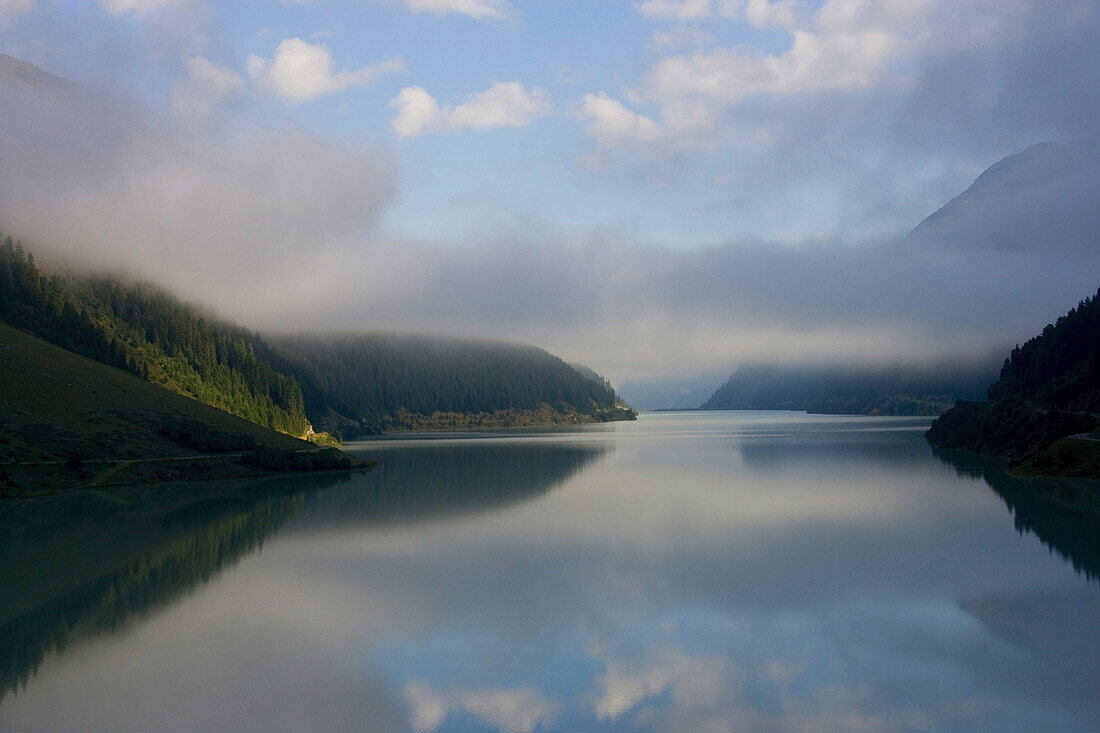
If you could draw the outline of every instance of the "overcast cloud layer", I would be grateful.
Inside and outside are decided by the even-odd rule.
[[[316,30],[329,11],[325,0],[298,9],[272,2],[272,25],[250,34],[227,31],[225,10],[192,0],[105,2],[98,6],[0,1],[0,49],[81,81],[87,89],[39,76],[10,61],[0,65],[0,228],[57,255],[150,278],[250,326],[278,330],[413,330],[501,337],[535,343],[622,381],[731,368],[740,361],[885,361],[985,354],[1023,340],[1100,286],[1100,151],[1099,8],[1093,3],[826,0],[822,3],[655,0],[602,6],[598,18],[610,23],[618,13],[639,44],[620,53],[617,86],[588,68],[534,67],[474,59],[458,74],[411,37],[352,55],[337,27]],[[498,39],[521,58],[542,58],[541,42],[553,40],[544,6],[515,2],[416,2],[365,4],[361,21],[444,32],[458,51],[465,35]],[[1038,148],[1000,168],[910,238],[905,233],[967,186],[986,166],[1042,140],[1084,141],[1073,146]],[[69,44],[77,25],[89,27],[96,40]]]

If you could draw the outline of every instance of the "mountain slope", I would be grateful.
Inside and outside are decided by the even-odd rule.
[[[989,387],[986,402],[961,402],[934,422],[928,433],[929,441],[938,446],[1004,455],[1023,463],[1024,471],[1100,477],[1100,441],[1070,440],[1065,436],[1090,432],[1100,426],[1100,294],[1085,299],[1054,323],[1046,326],[1040,334],[1012,351],[1001,370],[999,379]]]
[[[32,255],[8,237],[0,245],[0,320],[33,333],[60,346],[109,365],[120,367],[159,385],[255,423],[298,437],[312,433],[307,421],[301,389],[294,379],[276,371],[265,356],[268,349],[257,335],[208,317],[155,287],[128,284],[116,278],[47,274],[38,268]]]
[[[194,464],[166,460],[212,454],[248,452],[256,449],[291,451],[313,448],[309,443],[246,421],[117,369],[76,354],[0,323],[0,426],[0,495],[48,488],[52,490],[87,484],[113,467],[103,461],[164,459],[162,463],[129,466],[127,476],[143,471],[139,478],[166,480],[185,477],[206,478],[256,473],[244,467],[206,462],[197,470]],[[128,468],[119,462],[114,468]]]
[[[710,370],[699,374],[666,377],[634,382],[624,382],[618,385],[618,393],[633,407],[644,410],[655,410],[696,409],[712,395],[715,390],[715,385],[723,382],[730,374],[726,371],[718,371]]]
[[[282,353],[274,358],[276,366],[302,383],[309,418],[323,429],[338,429],[348,436],[390,429],[460,427],[585,422],[634,418],[633,411],[621,404],[611,386],[598,375],[594,378],[538,347],[497,342],[421,336],[376,334],[350,337],[293,336],[275,339]]]
[[[1100,228],[1100,138],[1064,143],[1042,142],[992,164],[965,190],[919,223],[906,238],[903,246],[942,251],[992,250],[1046,257],[1070,258],[1075,253],[1094,252]],[[997,372],[996,366],[979,364],[974,367],[918,369],[904,365],[880,369],[817,367],[795,368],[772,365],[744,365],[704,404],[704,408],[747,409],[795,409],[823,412],[902,414],[940,414],[958,400],[979,400]]]
[[[978,176],[971,186],[921,222],[909,235],[908,240],[915,244],[1004,250],[1087,251],[1094,247],[1100,227],[1100,140],[1086,140],[1064,144],[1040,143],[1000,160]]]
[[[722,386],[702,405],[702,409],[768,409],[801,410],[818,413],[917,415],[940,414],[958,399],[979,398],[995,369],[990,365],[970,365],[944,364],[931,367],[916,367],[901,365],[885,367],[789,367],[774,365],[749,365],[738,368]]]
[[[83,87],[64,78],[55,76],[34,65],[5,54],[0,54],[0,88],[16,90],[63,102],[69,102],[87,94]]]
[[[587,422],[634,418],[634,413],[619,400],[607,380],[584,367],[571,366],[538,347],[482,341],[384,335],[341,338],[302,337],[271,339],[209,316],[160,289],[105,276],[51,274],[39,269],[32,254],[9,238],[0,243],[0,319],[76,353],[128,371],[161,386],[266,427],[319,442],[331,442],[329,435],[315,433],[307,414],[318,424],[354,434],[384,430]]]

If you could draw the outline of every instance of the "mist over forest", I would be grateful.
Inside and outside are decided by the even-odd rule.
[[[471,170],[470,220],[429,236],[409,220],[410,198],[432,156],[424,146],[488,140],[497,126],[515,129],[563,123],[550,111],[554,95],[505,86],[412,124],[412,108],[395,103],[397,140],[388,131],[334,135],[310,128],[307,111],[350,88],[369,94],[413,72],[395,62],[344,73],[324,43],[281,44],[255,77],[209,59],[219,49],[196,35],[210,21],[200,3],[176,2],[159,9],[110,9],[143,30],[135,36],[87,8],[83,15],[126,60],[103,57],[107,43],[52,53],[62,32],[35,14],[10,11],[0,35],[11,55],[0,57],[1,224],[51,261],[145,278],[250,328],[277,333],[393,331],[501,338],[534,344],[597,369],[615,382],[654,386],[732,371],[740,364],[923,364],[980,358],[1018,343],[1093,290],[1100,262],[1098,95],[1092,83],[1053,99],[1044,91],[1052,78],[1072,85],[1097,68],[1085,41],[1100,24],[1094,6],[1077,2],[1065,18],[1009,2],[987,21],[1004,35],[914,44],[852,86],[784,91],[779,81],[758,91],[802,108],[773,112],[789,146],[766,141],[751,149],[722,136],[723,127],[759,114],[746,100],[698,91],[696,102],[715,116],[705,138],[675,127],[669,111],[677,93],[660,87],[674,60],[712,58],[669,55],[632,88],[636,99],[665,111],[652,129],[638,116],[633,140],[599,113],[625,106],[611,97],[584,97],[595,172],[569,174],[609,196],[631,169],[652,187],[638,201],[668,201],[663,227],[639,228],[611,210],[603,223],[572,223],[549,208],[479,216],[476,190],[494,183]],[[746,166],[701,188],[669,166],[702,162],[706,149],[741,155]],[[878,162],[848,169],[866,172],[858,186],[846,177],[833,180],[848,202],[812,223],[838,164],[838,145]],[[674,213],[692,185],[711,212],[727,189],[728,233],[699,235],[693,213]],[[890,104],[909,111],[903,127],[860,142],[837,106],[851,100],[864,120],[881,119]],[[293,88],[273,77],[291,50],[322,59],[328,75]],[[144,78],[106,73],[147,52],[156,33],[171,39]],[[908,40],[913,17],[886,14],[857,21],[892,38]],[[834,0],[798,21],[827,41],[843,1]],[[980,90],[986,102],[964,120],[950,100]],[[167,99],[146,92],[156,76],[178,73]],[[912,75],[896,89],[883,82],[896,63],[908,63]],[[810,111],[832,126],[836,141],[803,126]],[[425,222],[452,203],[419,198]],[[984,71],[994,62],[1031,73],[992,77]],[[1040,50],[1057,41],[1065,58],[1041,58]],[[749,192],[775,194],[771,203],[755,205]],[[815,183],[791,188],[778,180],[782,175]],[[649,8],[643,15],[663,23],[661,12]],[[36,9],[57,21],[48,2]],[[796,60],[796,48],[776,58]]]

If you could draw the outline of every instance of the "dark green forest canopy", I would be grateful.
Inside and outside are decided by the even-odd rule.
[[[304,435],[308,428],[301,389],[293,378],[276,371],[265,356],[266,346],[257,335],[209,317],[155,286],[129,283],[113,277],[48,274],[37,267],[32,254],[8,237],[0,245],[0,320],[74,352],[126,370],[162,386],[258,424],[292,435]]]
[[[523,413],[526,423],[562,420],[628,419],[635,414],[619,402],[610,384],[590,369],[571,366],[540,348],[523,345],[414,336],[304,337],[272,339],[215,318],[154,285],[131,283],[119,277],[50,273],[39,268],[31,254],[9,237],[0,244],[0,320],[71,351],[126,370],[145,379],[252,422],[295,436],[307,435],[314,424],[355,434],[386,429],[431,426],[433,415],[492,415]]]
[[[991,402],[1014,400],[1032,403],[1046,409],[1096,413],[1100,412],[1100,290],[1093,296],[1085,299],[1055,322],[1046,326],[1040,334],[1014,349],[1004,363],[998,381],[989,387],[988,397]]]
[[[1099,477],[1098,443],[1070,439],[1065,436],[1090,432],[1100,426],[1100,294],[1087,298],[1022,346],[1014,348],[1001,369],[999,379],[990,386],[985,402],[961,402],[935,421],[928,432],[928,439],[938,446],[1003,455],[1024,463],[1026,471]]]
[[[505,410],[536,410],[547,406],[556,411],[595,417],[615,411],[619,400],[609,382],[589,370],[585,374],[542,349],[531,346],[477,340],[382,334],[338,337],[292,336],[276,339],[282,351],[275,364],[302,384],[310,419],[317,425],[371,432],[402,412],[429,415],[436,413],[493,413]]]

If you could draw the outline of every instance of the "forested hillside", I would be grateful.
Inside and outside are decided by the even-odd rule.
[[[938,446],[1004,455],[1027,464],[1025,469],[1040,472],[1085,475],[1095,475],[1100,467],[1093,441],[1067,440],[1065,436],[1093,431],[1100,423],[1100,294],[1099,290],[1022,346],[1017,346],[1003,364],[999,379],[989,387],[986,402],[961,402],[934,422],[928,433],[929,439]]]
[[[73,488],[99,489],[120,484],[255,476],[278,473],[352,468],[356,463],[335,449],[319,449],[301,440],[242,419],[146,381],[140,377],[77,354],[0,322],[0,469],[0,498],[42,496]]]
[[[1082,301],[1053,324],[1048,324],[1039,335],[1013,350],[1003,366],[998,381],[989,388],[988,398],[993,402],[1011,400],[1029,403],[1044,409],[1077,412],[1100,413],[1100,289],[1097,294]]]
[[[268,359],[268,347],[253,333],[209,318],[166,292],[150,286],[127,284],[117,279],[94,276],[77,277],[42,273],[31,254],[8,237],[0,245],[0,320],[69,350],[131,372],[150,381],[247,420],[294,436],[306,435],[308,428],[301,389],[294,379],[273,369]]]
[[[975,399],[981,396],[995,372],[995,365],[969,365],[943,364],[930,367],[871,367],[857,368],[763,365],[742,366],[702,405],[702,409],[766,409],[803,410],[815,413],[905,415],[928,415],[944,413],[957,399]]]
[[[635,414],[619,402],[609,383],[590,369],[583,372],[538,347],[494,342],[417,336],[369,335],[350,337],[285,337],[276,340],[282,351],[275,364],[302,384],[308,415],[315,425],[352,435],[396,428],[484,426],[629,419]]]
[[[609,383],[589,368],[572,366],[534,346],[407,336],[367,336],[351,338],[304,337],[271,339],[208,316],[159,288],[99,275],[65,275],[43,271],[25,248],[8,237],[0,245],[0,320],[80,355],[123,369],[157,384],[239,417],[288,434],[326,442],[329,436],[313,434],[311,422],[353,435],[400,429],[569,423],[633,418],[635,413],[619,401]]]

